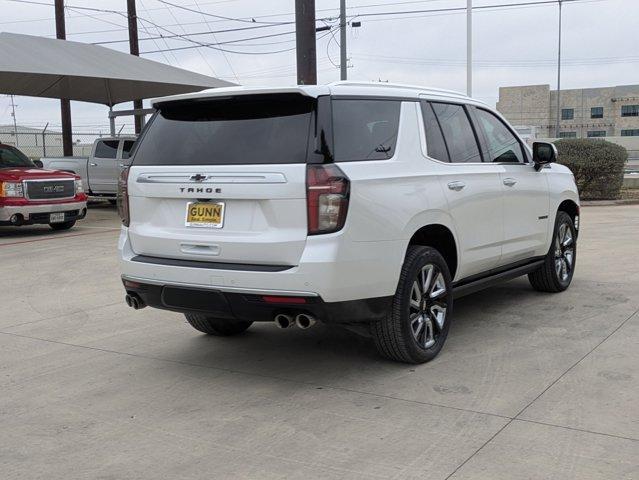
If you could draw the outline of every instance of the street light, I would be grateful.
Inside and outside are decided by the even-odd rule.
[[[558,32],[558,51],[557,74],[557,99],[556,110],[557,108],[556,117],[556,129],[555,136],[559,138],[560,122],[560,107],[561,73],[561,51],[562,29],[562,0],[558,0],[559,9]]]
[[[467,94],[470,98],[472,95],[472,0],[467,0]]]

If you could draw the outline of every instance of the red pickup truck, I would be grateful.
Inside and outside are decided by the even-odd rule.
[[[78,175],[62,171],[38,169],[29,158],[13,146],[0,144],[0,225],[17,225],[48,224],[53,230],[65,230],[73,227],[76,221],[86,216],[87,197],[83,190],[82,181]]]

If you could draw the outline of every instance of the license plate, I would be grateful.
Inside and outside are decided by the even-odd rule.
[[[225,206],[223,202],[189,202],[187,205],[185,226],[190,227],[217,228],[222,228],[224,220],[224,208]]]
[[[59,212],[55,213],[51,213],[49,219],[49,223],[60,223],[65,221],[65,213],[63,212]]]

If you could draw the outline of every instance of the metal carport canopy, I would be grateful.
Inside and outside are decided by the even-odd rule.
[[[192,92],[235,84],[99,46],[70,41],[3,32],[0,36],[0,93],[38,97],[64,99],[102,104],[111,107],[119,103],[133,100]]]

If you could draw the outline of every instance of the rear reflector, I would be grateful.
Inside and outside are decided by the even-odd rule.
[[[303,304],[307,303],[305,298],[301,297],[296,297],[274,296],[261,296],[262,300],[267,303],[282,304]]]

